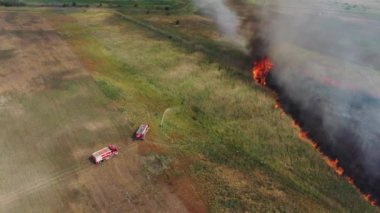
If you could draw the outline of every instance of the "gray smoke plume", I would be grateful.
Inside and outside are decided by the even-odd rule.
[[[371,193],[378,202],[380,197],[380,39],[380,19],[372,13],[380,8],[380,3],[370,0],[323,1],[305,0],[268,0],[249,13],[245,11],[251,7],[235,6],[245,1],[233,0],[229,1],[236,13],[228,9],[222,0],[194,0],[200,7],[211,10],[221,28],[226,34],[236,36],[239,31],[239,26],[247,30],[251,30],[249,47],[252,58],[256,60],[261,57],[268,56],[274,61],[275,69],[271,75],[273,88],[278,92],[285,108],[319,144],[321,150],[331,157],[339,159],[339,165],[345,169],[345,173],[353,178],[356,185],[365,193]],[[235,14],[241,15],[238,19]],[[234,20],[229,22],[225,20]]]
[[[371,16],[371,7],[379,7],[372,1],[318,2],[310,0],[295,1],[272,1],[263,8],[268,24],[263,33],[268,45],[268,54],[277,66],[272,75],[276,85],[287,105],[289,111],[320,145],[321,149],[332,158],[337,158],[348,175],[353,177],[356,183],[363,192],[373,194],[377,201],[380,196],[380,43],[378,37],[380,33],[379,20]]]
[[[370,149],[380,141],[373,140],[378,137],[380,133],[379,128],[380,114],[378,102],[380,95],[380,53],[378,36],[380,32],[380,28],[375,28],[372,19],[368,18],[359,5],[353,4],[349,11],[346,4],[329,6],[316,4],[311,1],[297,1],[297,8],[292,8],[289,2],[278,1],[273,9],[279,14],[273,19],[268,27],[269,53],[278,65],[279,69],[276,75],[292,96],[300,103],[306,105],[311,103],[311,99],[321,95],[327,105],[323,107],[323,124],[328,126],[329,134],[334,134],[335,125],[332,117],[337,118],[342,117],[349,118],[357,122],[356,128],[352,130],[362,138],[360,146],[363,150]],[[294,78],[309,79],[316,83],[331,88],[323,92],[317,91],[312,84],[294,84]],[[374,163],[367,162],[369,166]],[[362,98],[368,95],[368,99]],[[330,116],[334,113],[338,116]],[[377,163],[380,159],[380,154]]]
[[[221,32],[227,37],[231,39],[238,39],[238,34],[240,22],[239,18],[236,13],[227,6],[225,0],[193,0],[194,4],[203,12],[208,15],[212,16],[216,22]]]

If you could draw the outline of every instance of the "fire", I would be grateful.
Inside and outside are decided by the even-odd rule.
[[[317,143],[309,138],[309,136],[307,132],[303,130],[302,129],[298,123],[294,121],[293,123],[293,127],[299,130],[299,138],[304,141],[309,142],[314,148],[317,151],[323,156],[326,162],[331,168],[335,170],[338,175],[344,177],[345,175],[344,170],[339,164],[339,160],[337,159],[334,160],[325,155],[319,148]],[[368,194],[364,194],[364,199],[372,205],[375,206],[379,204],[373,199],[372,195]],[[345,178],[347,182],[355,186],[354,180],[350,177],[346,176]],[[280,107],[279,109],[282,111],[285,111]]]
[[[272,69],[274,65],[268,57],[264,57],[264,58],[258,61],[254,62],[253,73],[253,77],[256,82],[264,86],[267,84],[267,79],[266,79],[269,73]]]
[[[308,133],[304,131],[300,131],[299,136],[300,138],[304,140],[308,140]]]
[[[351,177],[347,177],[347,181],[351,184],[354,184],[354,182],[352,178]]]
[[[337,173],[341,176],[343,176],[344,172],[343,167],[342,169],[339,165],[339,163],[338,159],[333,160],[329,159],[327,162],[330,167],[334,168]]]
[[[281,114],[281,116],[287,115],[286,114],[282,107],[281,108],[281,104],[277,101],[277,102],[274,107],[279,110],[280,110]]]
[[[371,195],[369,194],[365,194],[367,195],[364,195],[365,200],[369,202],[371,205],[375,206],[376,205],[376,201],[373,200]]]
[[[256,82],[264,86],[267,85],[267,76],[274,66],[274,65],[268,57],[264,57],[264,58],[258,61],[254,62],[253,73],[253,77]],[[299,130],[299,138],[304,141],[311,142],[312,146],[320,153],[324,156],[326,156],[318,149],[318,144],[310,139],[309,136],[308,132],[302,130],[302,129],[299,124],[295,121],[294,120],[293,126]],[[339,166],[339,162],[338,159],[333,160],[326,157],[326,161],[328,165],[332,168],[341,176],[343,176],[344,172],[343,168]],[[280,109],[282,114],[286,114],[281,105],[278,101],[275,105],[275,108]]]
[[[324,155],[320,150],[317,143],[309,138],[308,132],[302,130],[300,126],[295,122],[294,121],[293,126],[299,130],[299,138],[304,141],[310,142],[314,149],[315,149],[323,156],[324,156],[326,161],[328,165],[332,168],[341,176],[345,175],[344,174],[344,170],[343,168],[339,166],[339,162],[338,159],[333,160]]]
[[[353,184],[355,187],[354,180],[350,177],[346,176],[343,168],[339,164],[339,159],[332,159],[325,155],[320,149],[317,142],[313,141],[309,136],[308,132],[304,131],[298,123],[294,120],[293,127],[299,130],[299,138],[302,140],[310,143],[316,151],[317,151],[322,155],[329,166],[336,171],[339,176],[344,176],[348,183]],[[254,66],[252,72],[254,81],[266,87],[267,83],[267,77],[271,70],[273,69],[274,65],[268,57],[264,57],[264,58],[258,61],[254,62]],[[379,205],[373,198],[370,194],[365,194],[364,199],[368,201],[372,205]],[[278,100],[274,107],[280,110],[282,115],[286,115],[287,113],[281,105]],[[334,84],[337,82],[329,81],[330,84]]]

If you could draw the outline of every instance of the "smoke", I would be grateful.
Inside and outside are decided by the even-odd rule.
[[[380,63],[380,43],[378,39],[380,28],[374,27],[375,20],[371,19],[369,15],[370,1],[331,3],[327,2],[321,3],[304,0],[302,1],[272,1],[265,9],[266,19],[270,18],[265,29],[265,39],[268,45],[268,53],[278,68],[272,73],[272,87],[278,91],[286,109],[319,144],[321,150],[333,158],[338,158],[339,163],[364,193],[372,193],[378,202],[380,195]]]
[[[365,193],[371,193],[379,203],[380,198],[380,43],[378,39],[380,28],[376,19],[371,17],[371,8],[380,6],[372,0],[321,1],[305,0],[268,0],[259,6],[245,5],[241,7],[242,1],[234,0],[229,3],[232,9],[228,8],[223,0],[194,0],[199,7],[211,11],[222,31],[229,36],[235,37],[242,32],[247,37],[248,48],[253,60],[263,57],[268,56],[273,60],[276,68],[271,74],[269,85],[278,92],[280,99],[286,111],[290,113],[319,145],[320,150],[332,158],[339,160],[339,166],[343,167],[346,174],[354,179],[354,183]]]
[[[226,5],[226,1],[224,0],[193,0],[194,4],[204,13],[213,17],[217,24],[217,25],[225,37],[232,39],[239,39],[239,34],[238,34],[240,22],[238,15],[231,9]]]

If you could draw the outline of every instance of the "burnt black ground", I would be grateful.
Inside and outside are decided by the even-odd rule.
[[[362,124],[357,120],[366,114],[368,107],[380,111],[380,99],[360,91],[353,91],[340,88],[325,84],[314,79],[298,77],[294,79],[293,85],[300,85],[296,88],[300,91],[305,90],[312,84],[314,90],[313,95],[309,100],[309,104],[305,104],[295,97],[290,97],[291,91],[278,83],[278,79],[276,75],[274,70],[268,77],[268,87],[275,91],[278,95],[279,102],[287,114],[289,114],[300,126],[303,130],[307,132],[310,139],[316,142],[321,152],[328,156],[331,159],[339,159],[338,165],[344,169],[344,174],[353,179],[353,183],[365,194],[371,194],[372,199],[378,204],[380,200],[380,177],[377,172],[380,171],[380,155],[374,161],[375,168],[368,169],[368,166],[365,157],[366,150],[370,149],[376,152],[380,150],[380,133],[368,132],[377,136],[370,140],[355,130]],[[336,93],[336,97],[341,97],[342,100],[334,100],[337,101],[346,101],[350,103],[349,114],[343,113],[336,109],[326,110],[333,103],[323,96],[328,93]],[[368,125],[379,125],[379,123],[375,118],[367,117],[368,121]],[[371,131],[372,127],[367,130]]]

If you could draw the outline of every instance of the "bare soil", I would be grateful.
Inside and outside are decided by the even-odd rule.
[[[174,191],[168,183],[152,181],[151,176],[145,169],[145,155],[149,152],[161,152],[159,145],[148,145],[149,141],[134,143],[130,138],[133,128],[126,128],[127,119],[120,112],[107,108],[109,100],[98,90],[89,72],[61,37],[49,23],[43,13],[11,12],[1,9],[0,14],[0,95],[0,145],[2,149],[2,158],[0,166],[0,212],[180,212],[197,211],[198,209],[188,209],[186,203],[191,202],[196,194],[184,197],[179,195],[178,190],[186,191],[192,188],[192,182],[186,181]],[[94,165],[87,159],[91,153],[110,143],[116,144],[120,149],[120,155],[100,165]]]

